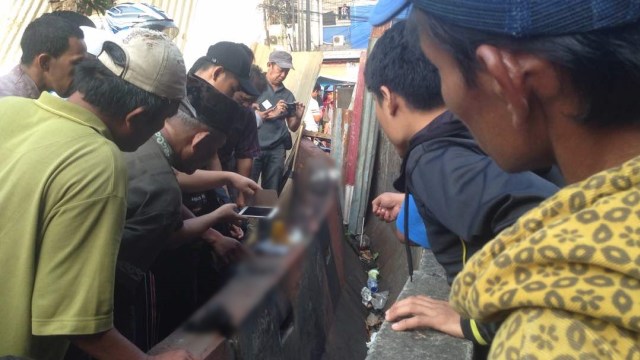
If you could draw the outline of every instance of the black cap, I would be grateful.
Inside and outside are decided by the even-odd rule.
[[[250,81],[249,75],[251,67],[252,59],[241,44],[231,42],[223,41],[210,46],[206,56],[208,60],[217,65],[223,66],[228,71],[234,74],[238,79],[241,87],[244,92],[252,96],[258,97],[260,94]]]
[[[230,121],[238,118],[241,108],[234,100],[220,92],[206,81],[190,73],[187,77],[187,84],[186,88],[188,101],[193,107],[197,113],[197,119],[208,126],[221,132],[227,136],[230,128]]]

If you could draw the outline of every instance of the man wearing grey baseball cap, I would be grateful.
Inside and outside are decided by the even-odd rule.
[[[0,355],[14,355],[38,359],[62,359],[70,341],[93,357],[100,359],[149,359],[146,355],[124,338],[113,326],[113,297],[115,265],[126,209],[127,174],[121,151],[133,151],[164,125],[164,119],[176,113],[180,101],[185,95],[186,72],[181,52],[163,34],[139,29],[118,43],[108,42],[97,59],[87,59],[76,66],[74,83],[76,91],[66,101],[44,92],[39,99],[7,98],[0,100],[0,180],[4,184],[0,191],[0,201],[9,211],[0,212],[0,260],[10,270],[0,274],[0,323],[5,324],[0,330]],[[191,359],[188,353],[180,351],[159,355],[157,359]]]
[[[412,22],[419,32],[421,49],[439,70],[444,98],[448,108],[460,117],[486,152],[505,170],[515,172],[557,164],[570,185],[524,215],[472,257],[452,284],[451,305],[464,317],[502,323],[491,346],[489,358],[542,359],[574,358],[613,359],[640,359],[640,231],[638,225],[640,210],[640,60],[640,2],[631,0],[519,1],[485,0],[415,0],[411,1],[381,1],[373,22],[381,23],[398,13],[409,3],[413,4]]]
[[[305,106],[297,101],[292,92],[285,87],[283,83],[289,72],[293,67],[291,54],[284,51],[275,51],[270,54],[267,66],[266,76],[268,83],[266,90],[261,94],[257,101],[260,107],[259,115],[263,121],[261,126],[258,130],[258,136],[261,152],[258,158],[254,159],[252,177],[256,182],[261,177],[261,184],[264,189],[270,189],[279,190],[282,180],[286,151],[292,147],[292,140],[289,131],[297,131],[300,126]]]

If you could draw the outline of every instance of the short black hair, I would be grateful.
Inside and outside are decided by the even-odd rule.
[[[96,28],[95,23],[91,19],[84,15],[73,11],[65,10],[59,10],[43,15],[43,16],[47,15],[52,16],[57,16],[67,21],[73,25],[78,27],[83,26],[91,27]]]
[[[188,72],[188,74],[194,74],[199,71],[205,71],[209,69],[214,66],[216,66],[206,57],[204,56],[197,59]]]
[[[130,112],[139,107],[145,107],[148,118],[162,116],[170,104],[169,100],[141,89],[125,81],[106,68],[98,59],[89,58],[82,61],[76,66],[74,78],[74,89],[82,94],[85,101],[97,108],[100,113],[113,118],[123,118]],[[126,57],[117,46],[109,47],[107,42],[103,51],[107,52],[115,63],[126,63]]]
[[[640,123],[640,102],[638,96],[640,89],[640,25],[636,23],[620,27],[593,31],[586,33],[552,36],[541,36],[526,38],[514,38],[509,36],[473,30],[446,23],[421,11],[419,12],[426,17],[426,21],[419,20],[414,14],[411,21],[420,24],[457,62],[467,85],[474,86],[479,65],[476,56],[476,49],[482,44],[488,44],[519,53],[528,53],[542,57],[568,73],[574,88],[582,98],[583,108],[580,114],[572,114],[577,122],[597,126],[613,126]]]
[[[313,89],[313,91],[318,91],[318,92],[322,90],[322,86],[321,88],[320,84],[316,83]]]
[[[249,77],[251,82],[257,90],[261,93],[265,91],[267,87],[268,82],[267,81],[266,76],[261,67],[257,66],[259,65],[252,64],[250,70]]]
[[[444,102],[441,93],[439,75],[437,69],[424,55],[419,48],[417,43],[406,38],[406,22],[402,21],[395,24],[380,37],[368,57],[365,67],[365,82],[368,90],[377,96],[378,101],[382,99],[381,86],[385,86],[406,100],[409,106],[417,110],[431,110],[442,106]]]
[[[29,24],[24,32],[20,43],[22,51],[21,63],[25,65],[31,65],[35,57],[40,54],[45,53],[57,58],[69,49],[69,39],[74,37],[80,39],[84,38],[83,32],[76,26],[58,16],[47,15],[36,19]]]

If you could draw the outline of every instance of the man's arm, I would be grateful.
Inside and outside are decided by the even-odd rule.
[[[177,231],[172,234],[170,239],[168,245],[177,247],[200,238],[214,225],[223,222],[229,222],[241,220],[245,218],[237,214],[236,210],[237,208],[235,204],[225,204],[214,211],[204,215],[197,217],[183,206],[182,208],[183,218],[183,226]]]
[[[232,186],[240,191],[249,195],[253,195],[256,190],[260,189],[260,186],[252,180],[236,173],[223,171],[198,170],[190,175],[176,171],[176,176],[181,189],[184,193],[194,193],[206,191],[216,188],[226,186]]]
[[[236,160],[238,174],[239,174],[249,179],[250,178],[253,164],[253,158],[242,158]],[[243,207],[246,205],[245,196],[243,192],[239,192],[237,197],[236,202],[239,207]]]
[[[168,352],[154,356],[150,356],[144,353],[128,340],[124,337],[114,328],[97,334],[73,336],[69,338],[70,341],[88,354],[93,358],[99,359],[120,360],[179,360],[196,359],[185,350],[177,350]]]
[[[447,301],[438,300],[423,295],[419,295],[406,298],[395,303],[385,314],[385,320],[395,322],[392,326],[392,330],[401,331],[425,328],[432,328],[455,337],[462,338],[463,334],[460,322],[460,315],[451,307]]]
[[[485,346],[491,344],[496,334],[500,324],[498,323],[482,323],[472,319],[460,319],[461,327],[465,338],[472,341],[477,344]]]
[[[404,203],[405,194],[401,193],[386,192],[381,194],[372,201],[372,210],[373,214],[382,220],[387,222],[391,222],[395,221],[399,214],[403,203]]]
[[[391,328],[397,331],[405,331],[426,328],[431,328],[458,338],[465,338],[483,346],[490,344],[496,334],[498,327],[497,323],[484,324],[471,319],[461,319],[460,315],[453,309],[447,301],[437,300],[423,295],[419,295],[406,298],[397,302],[386,312],[385,317],[387,321],[395,322]]]
[[[429,148],[416,159],[410,161],[411,191],[415,198],[425,205],[439,222],[457,236],[469,242],[487,242],[506,227],[511,225],[522,215],[556,192],[558,188],[553,184],[530,172],[510,174],[500,169],[496,163],[486,155],[472,150],[450,141],[446,140],[421,146],[434,146],[433,151]]]

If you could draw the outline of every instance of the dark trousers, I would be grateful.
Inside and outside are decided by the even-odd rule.
[[[286,153],[284,146],[280,146],[273,149],[265,150],[261,149],[261,152],[260,156],[254,159],[252,171],[252,179],[257,182],[261,176],[261,185],[263,189],[269,189],[278,190],[281,182],[284,171],[284,165]]]

